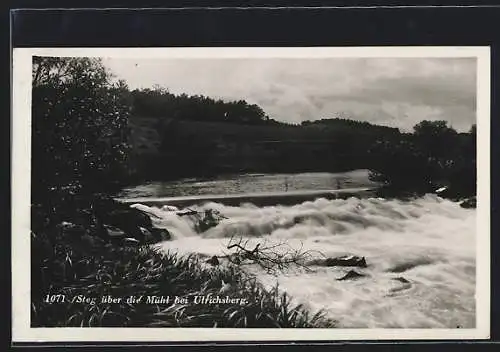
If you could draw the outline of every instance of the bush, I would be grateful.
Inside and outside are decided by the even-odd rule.
[[[474,125],[469,133],[459,133],[447,126],[445,121],[423,121],[414,127],[414,134],[401,134],[390,139],[380,140],[373,144],[369,152],[371,156],[370,179],[382,183],[389,192],[411,192],[419,194],[434,191],[437,187],[448,186],[447,194],[453,198],[468,197],[475,194],[476,172],[476,150],[475,129]]]
[[[85,58],[60,58],[34,57],[33,64],[32,115],[33,134],[32,155],[32,194],[35,199],[44,200],[49,192],[55,189],[65,189],[70,192],[79,192],[84,189],[90,192],[105,189],[127,177],[131,170],[129,169],[128,118],[131,110],[128,89],[122,81],[114,82],[112,77],[99,59]]]

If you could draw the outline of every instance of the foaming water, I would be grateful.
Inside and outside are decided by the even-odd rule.
[[[230,238],[234,236],[248,238],[251,244],[262,242],[277,243],[285,241],[294,248],[301,246],[318,254],[319,258],[348,255],[365,256],[368,266],[364,268],[330,267],[312,264],[312,272],[299,269],[273,276],[255,267],[249,267],[265,285],[273,286],[276,282],[298,302],[308,305],[312,310],[323,309],[343,327],[362,328],[424,328],[428,327],[447,328],[475,328],[475,257],[476,249],[475,210],[462,208],[456,203],[431,195],[410,201],[388,200],[378,198],[362,199],[355,198],[331,200],[319,199],[292,206],[257,207],[250,204],[234,207],[211,203],[191,208],[197,210],[215,209],[227,217],[219,225],[199,235],[194,229],[195,220],[188,215],[178,216],[174,211],[138,205],[150,213],[157,226],[165,227],[172,233],[174,240],[158,244],[165,250],[175,250],[181,253],[198,253],[206,255],[223,255]],[[351,269],[365,276],[353,280],[337,281]]]

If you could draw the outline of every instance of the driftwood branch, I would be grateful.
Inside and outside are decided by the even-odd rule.
[[[261,241],[255,245],[250,245],[250,240],[239,237],[232,237],[229,242],[226,248],[231,251],[226,257],[232,263],[238,265],[245,265],[256,264],[268,272],[273,273],[277,271],[283,271],[295,267],[299,267],[308,271],[312,271],[308,264],[317,254],[324,257],[324,255],[318,251],[304,250],[302,242],[299,248],[293,248],[289,243],[282,241],[271,243],[266,240]]]

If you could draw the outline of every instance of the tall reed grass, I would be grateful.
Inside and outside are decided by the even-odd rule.
[[[161,253],[150,246],[120,246],[102,243],[87,245],[68,241],[57,234],[41,231],[32,235],[32,298],[31,321],[32,327],[240,327],[306,328],[335,326],[335,321],[327,318],[323,312],[311,313],[302,304],[294,304],[290,297],[277,287],[267,290],[254,278],[234,264],[211,266],[195,255],[180,256],[173,252]],[[193,304],[192,300],[196,296],[218,295],[223,282],[227,284],[223,296],[246,298],[248,302],[244,304]],[[170,296],[169,303],[146,303],[146,296]],[[120,303],[101,303],[101,297],[108,296],[123,298]],[[46,297],[55,294],[64,295],[64,302],[47,302]],[[143,297],[140,303],[126,302],[129,296]],[[174,296],[187,298],[189,303],[173,302]],[[78,302],[78,298],[95,299],[94,303]]]

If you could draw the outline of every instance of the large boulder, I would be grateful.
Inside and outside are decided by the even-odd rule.
[[[149,216],[140,210],[133,208],[128,205],[117,202],[111,199],[100,199],[95,201],[92,207],[96,214],[101,218],[103,222],[119,227],[120,227],[132,224],[148,228],[152,227],[152,222]]]
[[[111,211],[107,214],[102,217],[102,220],[107,224],[120,229],[125,232],[128,236],[126,237],[132,237],[142,242],[146,241],[146,233],[140,228],[147,229],[152,227],[151,219],[147,215],[136,209],[116,209]]]
[[[109,222],[117,223],[123,226],[127,226],[131,225],[135,226],[148,228],[152,227],[152,223],[151,219],[148,215],[141,211],[137,209],[131,208],[124,209],[117,209],[112,211],[108,214]]]
[[[114,226],[105,224],[104,227],[106,234],[106,241],[115,245],[123,246],[124,245],[131,246],[139,245],[145,242],[138,239],[134,237],[131,237],[128,233],[121,229]]]
[[[154,227],[151,216],[155,214],[150,214],[145,211],[146,206],[131,206],[110,200],[100,200],[94,208],[96,213],[101,222],[107,226],[111,226],[122,231],[125,235],[120,236],[124,238],[134,238],[142,244],[147,243],[153,243],[170,240],[171,236],[168,230]]]

